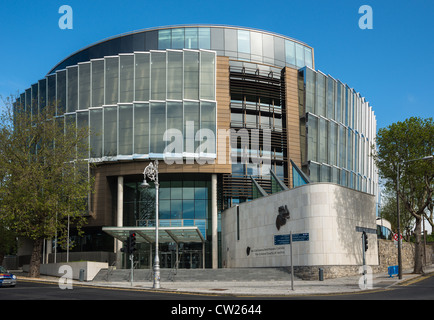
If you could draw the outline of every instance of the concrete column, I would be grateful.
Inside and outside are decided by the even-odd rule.
[[[116,226],[118,227],[122,227],[123,225],[123,193],[124,177],[122,176],[118,176],[117,189],[117,207]],[[122,260],[121,252],[120,250],[122,247],[122,241],[115,239],[115,249],[117,261],[117,265],[120,269],[121,266]]]
[[[217,198],[217,176],[216,174],[212,174],[211,183],[211,195],[212,217],[212,268],[217,270],[218,266],[218,237],[217,233],[218,227],[218,221]]]

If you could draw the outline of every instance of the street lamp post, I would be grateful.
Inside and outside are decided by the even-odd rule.
[[[147,183],[146,178],[147,177],[155,183],[156,202],[155,221],[155,248],[154,271],[154,276],[153,289],[160,289],[160,275],[159,252],[159,206],[158,208],[159,202],[159,192],[158,163],[158,159],[153,163],[151,162],[144,170],[143,175],[144,173],[144,181],[140,186],[144,188],[148,188],[149,184]]]
[[[397,168],[397,188],[396,193],[397,193],[396,197],[397,201],[397,222],[398,244],[398,275],[399,279],[402,279],[402,262],[401,245],[400,220],[400,216],[399,195],[399,182],[400,168],[400,164],[398,161]],[[426,160],[433,159],[434,155],[430,155],[432,156],[427,156],[422,158],[407,160],[408,161],[403,161],[403,164],[410,162],[422,160]]]

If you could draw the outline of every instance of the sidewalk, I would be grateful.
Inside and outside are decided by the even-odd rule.
[[[153,289],[153,283],[150,281],[134,281],[132,286],[130,282],[116,282],[98,281],[80,282],[73,279],[73,285],[106,287],[115,288],[129,288],[135,290],[141,290],[165,292],[216,295],[232,295],[249,297],[250,296],[278,296],[338,294],[347,293],[362,292],[368,290],[374,290],[385,289],[394,285],[410,283],[421,278],[424,275],[412,274],[412,270],[403,270],[403,275],[401,281],[396,275],[391,279],[387,273],[372,274],[372,286],[362,290],[359,286],[360,276],[355,276],[332,279],[327,279],[323,281],[301,280],[294,280],[294,290],[291,289],[291,279],[280,281],[268,281],[264,282],[254,281],[247,281],[243,282],[235,281],[226,282],[218,281],[203,281],[181,282],[160,281],[161,289]],[[42,276],[38,279],[34,279],[18,274],[18,286],[20,280],[42,281],[45,282],[58,283],[59,278],[54,277]],[[424,267],[425,275],[434,272],[434,265]]]

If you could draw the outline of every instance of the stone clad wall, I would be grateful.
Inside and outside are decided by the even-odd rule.
[[[394,241],[386,240],[378,240],[379,269],[379,272],[387,272],[387,268],[390,266],[398,265],[398,250],[395,246]],[[414,243],[410,243],[403,241],[402,244],[402,266],[403,270],[408,269],[412,269],[414,266]],[[426,252],[427,258],[426,260],[428,265],[432,263],[433,246],[428,243],[426,247]]]

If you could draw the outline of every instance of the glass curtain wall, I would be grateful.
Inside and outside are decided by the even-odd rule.
[[[301,70],[304,77],[306,124],[307,122],[307,157],[305,161],[309,163],[310,181],[315,182],[334,182],[363,192],[374,193],[378,182],[374,163],[369,151],[375,139],[375,116],[371,108],[364,98],[346,85],[328,75],[313,70],[308,67]]]
[[[66,114],[70,122],[75,117],[78,126],[89,126],[91,134],[89,141],[91,149],[89,156],[93,161],[142,158],[162,157],[168,142],[163,140],[166,129],[175,129],[182,134],[181,140],[182,150],[166,150],[170,153],[176,152],[198,155],[201,141],[194,141],[199,129],[209,129],[198,136],[208,141],[210,130],[214,136],[214,146],[204,151],[209,155],[215,156],[216,110],[216,52],[189,49],[142,52],[111,56],[72,66],[48,76],[34,85],[22,95],[23,107],[34,115],[49,102],[58,108],[53,116],[62,116]],[[200,42],[206,42],[206,32],[197,31],[186,34],[192,38],[188,41],[192,46]],[[179,33],[179,41],[186,33]]]

